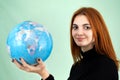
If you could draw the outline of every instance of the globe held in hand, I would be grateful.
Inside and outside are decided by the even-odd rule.
[[[23,58],[28,64],[32,65],[37,64],[37,63],[36,59],[39,58],[43,60],[44,62],[50,55],[52,50],[53,44],[52,37],[50,33],[46,30],[44,26],[35,22],[31,21],[25,21],[21,23],[16,26],[9,34],[7,40],[7,47],[9,52],[12,59],[16,59],[17,61],[21,63],[20,58]]]

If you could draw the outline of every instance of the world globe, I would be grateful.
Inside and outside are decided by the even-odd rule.
[[[50,56],[53,46],[53,42],[52,37],[50,33],[51,32],[48,32],[46,28],[42,25],[32,21],[26,21],[22,22],[15,26],[15,27],[8,35],[7,40],[6,44],[7,42],[7,48],[9,52],[10,56],[12,59],[16,59],[19,63],[21,63],[20,58],[23,58],[29,65],[33,65],[37,64],[37,58],[42,59],[42,61],[44,61]]]

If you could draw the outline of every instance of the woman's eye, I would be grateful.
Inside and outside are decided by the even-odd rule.
[[[87,30],[91,29],[91,27],[89,26],[84,26],[84,29]]]
[[[75,30],[79,28],[78,27],[76,24],[73,24],[72,26],[72,30],[73,29]]]

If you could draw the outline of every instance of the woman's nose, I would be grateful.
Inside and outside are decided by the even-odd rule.
[[[82,27],[79,27],[78,31],[77,29],[77,34],[80,35],[82,35],[84,33]]]

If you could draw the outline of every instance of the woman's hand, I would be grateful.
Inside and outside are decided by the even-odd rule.
[[[25,62],[23,58],[21,58],[21,63],[23,64],[18,63],[16,59],[13,59],[12,61],[19,69],[29,72],[33,72],[38,74],[44,79],[42,80],[46,79],[49,75],[48,71],[46,69],[45,65],[42,61],[41,59],[37,59],[38,64],[36,65],[30,65]]]

